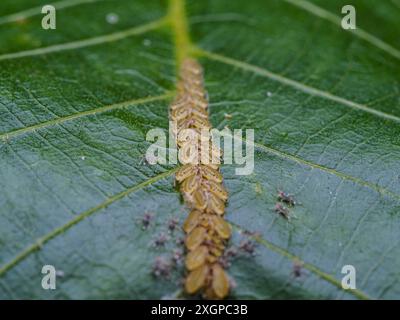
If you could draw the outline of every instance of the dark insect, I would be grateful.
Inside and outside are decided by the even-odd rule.
[[[242,240],[239,246],[239,249],[243,252],[252,255],[254,255],[255,251],[255,243],[252,241],[248,239],[244,239],[246,240]]]
[[[172,261],[177,265],[181,264],[183,260],[183,251],[179,249],[175,249],[172,253]]]
[[[286,219],[289,220],[290,220],[290,213],[288,208],[284,206],[280,203],[277,203],[274,210]]]
[[[172,266],[172,265],[171,261],[170,261],[164,257],[156,257],[156,258],[153,265],[152,272],[154,276],[158,277],[169,278],[171,274]]]
[[[277,197],[279,201],[281,201],[289,205],[290,206],[295,206],[297,203],[294,199],[293,195],[289,194],[279,190],[278,193]]]
[[[303,273],[302,270],[303,266],[303,262],[297,259],[296,258],[293,262],[293,268],[292,273],[295,278],[297,278],[301,277]]]
[[[182,237],[180,237],[176,239],[176,244],[180,246],[183,246],[185,243],[185,239]]]
[[[179,222],[176,218],[173,218],[168,221],[168,230],[172,233],[177,229]]]
[[[220,263],[223,268],[228,269],[231,265],[232,261],[238,254],[238,248],[234,246],[230,246],[232,247],[227,248],[219,260]]]
[[[154,246],[159,247],[164,246],[169,239],[168,236],[163,233],[162,233],[158,235],[154,241]]]
[[[143,215],[143,216],[141,220],[142,228],[144,230],[146,230],[149,226],[151,222],[153,219],[153,215],[151,213],[147,212]]]

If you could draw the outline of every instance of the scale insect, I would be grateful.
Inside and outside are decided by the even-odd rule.
[[[175,176],[186,204],[191,210],[183,225],[183,229],[186,234],[184,242],[187,252],[185,260],[185,265],[188,272],[185,282],[185,292],[192,294],[201,291],[204,297],[211,299],[222,299],[228,295],[230,284],[229,278],[224,270],[224,265],[221,260],[225,247],[226,242],[231,236],[230,225],[222,218],[228,198],[228,193],[222,184],[223,178],[219,170],[222,151],[213,144],[209,134],[201,135],[204,131],[209,133],[211,125],[208,119],[208,96],[203,86],[203,72],[201,67],[194,59],[187,59],[182,62],[180,73],[180,81],[177,86],[178,94],[170,109],[170,118],[177,123],[175,135],[180,155],[179,160],[183,165],[177,172]],[[193,150],[201,154],[196,154],[196,159],[192,159],[191,155]],[[202,145],[206,145],[206,151],[202,150]]]

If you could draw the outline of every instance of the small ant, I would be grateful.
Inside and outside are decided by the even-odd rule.
[[[289,205],[290,206],[295,206],[297,203],[294,199],[293,195],[286,193],[280,190],[278,190],[278,194],[277,196],[278,200],[283,202]]]
[[[151,214],[152,213],[146,212],[142,218],[141,220],[142,228],[144,230],[145,230],[149,227],[151,222],[153,218],[153,215]]]
[[[280,203],[276,203],[274,211],[278,213],[283,217],[288,220],[290,220],[290,213],[288,208],[284,206]]]
[[[169,239],[168,236],[163,233],[162,233],[157,236],[157,237],[154,241],[154,246],[159,247],[164,246]]]
[[[179,221],[175,218],[173,218],[168,221],[168,228],[170,232],[171,233],[172,233],[176,230],[178,225],[179,225]]]
[[[180,237],[176,239],[176,244],[179,245],[184,245],[185,243],[185,239],[182,237]]]

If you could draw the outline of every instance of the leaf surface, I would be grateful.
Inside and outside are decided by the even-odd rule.
[[[57,3],[57,30],[41,29],[41,5],[48,4],[38,0],[2,0],[0,23],[0,164],[0,298],[7,299],[153,299],[180,296],[183,265],[174,266],[169,279],[156,279],[151,273],[156,257],[168,257],[181,248],[182,231],[168,232],[168,222],[175,218],[182,224],[187,211],[173,185],[174,166],[149,165],[143,160],[147,148],[146,133],[153,128],[168,128],[168,105],[175,91],[177,62],[183,50],[179,38],[189,36],[193,45],[189,51],[203,64],[210,103],[210,115],[214,128],[255,129],[255,172],[248,176],[235,175],[235,165],[224,165],[223,173],[230,196],[226,216],[234,227],[233,245],[240,246],[246,231],[258,233],[252,240],[258,243],[254,256],[242,256],[233,261],[228,273],[236,283],[230,298],[351,299],[375,298],[390,299],[400,297],[400,249],[398,236],[400,227],[400,82],[399,1],[353,1],[357,11],[357,31],[345,31],[340,27],[341,9],[345,1],[290,0],[214,1],[180,1],[64,0]],[[294,194],[299,203],[290,211],[297,217],[289,223],[274,212],[278,188]],[[54,265],[59,272],[56,290],[42,290],[42,265]],[[344,291],[341,287],[343,265],[353,265],[357,272],[357,289]],[[190,34],[179,28],[176,12],[167,7],[176,4],[188,21]],[[304,270],[300,278],[293,277],[293,260],[301,260]],[[148,229],[143,229],[142,220],[146,211],[154,215]],[[155,247],[155,239],[165,234],[168,240],[165,246]],[[109,24],[106,18],[111,12],[118,16],[117,24]]]

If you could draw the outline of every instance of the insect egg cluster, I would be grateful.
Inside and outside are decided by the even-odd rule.
[[[230,226],[223,218],[228,194],[222,183],[223,178],[219,170],[221,151],[212,142],[209,135],[211,127],[208,117],[208,106],[207,95],[203,86],[203,74],[201,66],[194,59],[187,59],[182,62],[177,96],[170,108],[170,115],[175,127],[174,131],[179,152],[179,159],[183,166],[176,172],[176,179],[180,186],[180,190],[188,207],[191,211],[183,225],[183,229],[186,234],[185,245],[188,252],[185,261],[188,274],[185,280],[185,289],[187,293],[192,294],[202,292],[204,297],[210,299],[221,299],[227,296],[229,292],[229,279],[220,261],[226,242],[230,238],[231,232]]]

